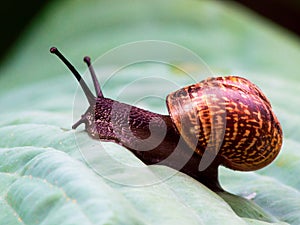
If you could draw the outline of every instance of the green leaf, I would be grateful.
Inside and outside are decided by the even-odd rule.
[[[39,15],[16,45],[14,50],[0,68],[0,118],[0,224],[14,225],[19,224],[198,224],[300,224],[300,186],[299,141],[300,129],[299,103],[300,79],[298,73],[300,54],[299,40],[269,22],[230,2],[179,0],[118,2],[114,1],[55,1]],[[112,143],[104,143],[91,139],[82,128],[71,130],[72,123],[87,109],[79,100],[82,96],[81,90],[75,95],[77,84],[66,69],[48,51],[52,45],[58,46],[81,71],[85,71],[81,56],[88,55],[95,59],[107,51],[124,43],[149,39],[169,41],[183,46],[198,54],[216,74],[235,74],[246,77],[258,85],[269,98],[284,130],[284,146],[279,156],[270,166],[258,171],[246,173],[232,171],[222,168],[220,178],[222,185],[228,192],[214,193],[198,182],[183,174],[163,166],[146,167],[137,158],[124,148]],[[168,80],[181,85],[189,84],[192,80],[182,75],[182,71],[164,64],[139,64],[129,66],[116,73],[114,61],[106,61],[96,68],[106,96],[118,98],[130,103],[144,97],[146,93],[164,96],[168,93],[162,80]],[[160,112],[166,112],[164,100],[156,102],[150,99],[138,103],[141,107]],[[136,81],[155,75],[156,79],[147,79],[134,87],[124,89]],[[191,70],[195,67],[194,62],[177,62]],[[142,186],[151,179],[159,182]],[[113,69],[115,77],[108,77]],[[201,75],[197,78],[202,79],[210,74]]]
[[[106,184],[97,176],[83,165],[66,154],[51,148],[23,147],[16,147],[18,148],[1,149],[1,168],[2,202],[1,206],[6,211],[13,211],[13,215],[19,223],[30,224],[102,224],[106,223],[125,224],[138,224],[142,223],[142,217],[132,208],[128,202]],[[6,217],[0,222],[4,224],[9,224],[10,217]]]

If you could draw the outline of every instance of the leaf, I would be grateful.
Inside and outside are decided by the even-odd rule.
[[[102,180],[80,163],[60,151],[48,148],[26,147],[17,147],[19,148],[1,149],[1,174],[3,201],[4,210],[12,210],[14,215],[21,224],[98,224],[111,223],[138,224],[142,223],[141,218],[132,207],[131,208],[127,201],[106,185]],[[5,217],[0,223],[8,224],[9,217]],[[123,208],[126,208],[126,213]]]
[[[0,117],[0,224],[203,224],[299,224],[300,207],[299,154],[300,116],[298,63],[300,58],[299,40],[246,10],[230,2],[198,1],[138,1],[122,3],[113,1],[55,1],[43,12],[36,19],[0,69]],[[82,92],[75,93],[77,84],[57,59],[48,53],[52,45],[59,46],[81,71],[86,70],[80,58],[86,54],[95,59],[107,51],[124,43],[150,39],[170,41],[188,48],[199,55],[218,74],[237,74],[248,78],[259,86],[269,98],[284,130],[284,146],[276,161],[269,166],[259,171],[244,173],[221,169],[221,183],[228,192],[214,193],[198,182],[185,175],[163,166],[146,167],[133,155],[125,149],[112,143],[102,143],[89,137],[82,129],[71,130],[71,125],[86,109],[86,99],[81,103]],[[149,93],[164,97],[168,92],[163,79],[181,85],[190,84],[191,79],[183,75],[181,70],[162,64],[134,64],[115,73],[117,66],[111,64],[120,59],[115,56],[114,61],[100,62],[96,68],[106,96],[120,98],[126,102],[134,102]],[[160,112],[166,112],[164,100],[158,102],[150,99],[138,103],[141,107]],[[178,62],[186,71],[192,71],[195,66],[194,62]],[[200,74],[199,80],[211,74]],[[134,87],[129,85],[145,79]],[[111,71],[115,72],[114,77],[109,77]],[[154,74],[156,78],[146,79]]]

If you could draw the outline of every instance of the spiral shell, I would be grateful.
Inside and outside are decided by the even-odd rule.
[[[233,76],[221,77],[209,78],[196,84],[185,87],[172,93],[167,96],[167,105],[171,118],[177,129],[189,146],[196,152],[201,155],[206,151],[220,158],[222,165],[232,169],[244,171],[250,171],[259,169],[271,163],[278,154],[282,144],[282,130],[279,121],[273,112],[269,101],[259,88],[248,80],[244,78]]]

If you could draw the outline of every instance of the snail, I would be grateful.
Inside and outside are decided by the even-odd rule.
[[[113,142],[125,147],[147,165],[156,164],[165,165],[185,173],[215,191],[223,190],[218,179],[218,167],[221,165],[234,170],[245,171],[252,171],[260,169],[271,163],[279,153],[282,143],[282,128],[272,109],[270,102],[258,87],[247,79],[236,76],[212,77],[195,84],[184,87],[168,95],[166,101],[169,115],[163,115],[113,100],[104,96],[97,79],[89,57],[84,58],[92,77],[96,94],[96,98],[92,93],[78,72],[56,47],[51,47],[50,52],[58,56],[74,75],[81,86],[89,103],[87,111],[82,115],[81,119],[71,127],[75,130],[80,124],[85,123],[85,129],[92,138]],[[199,167],[204,162],[205,166]]]

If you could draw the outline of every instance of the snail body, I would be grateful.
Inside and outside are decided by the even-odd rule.
[[[282,143],[282,132],[280,124],[272,110],[270,102],[257,86],[244,78],[232,76],[209,78],[200,82],[180,89],[168,95],[166,101],[169,115],[162,115],[104,97],[89,58],[85,56],[84,60],[88,65],[94,84],[97,97],[94,96],[80,75],[70,63],[54,46],[50,51],[58,56],[67,66],[75,76],[82,88],[88,100],[90,105],[79,121],[74,124],[72,128],[75,129],[84,122],[86,130],[91,137],[106,141],[111,141],[121,145],[128,149],[147,165],[158,164],[169,166],[189,175],[213,190],[222,190],[218,180],[218,166],[222,165],[231,169],[245,171],[257,170],[271,163],[279,153]],[[202,159],[206,159],[207,165],[203,169],[199,168]]]

